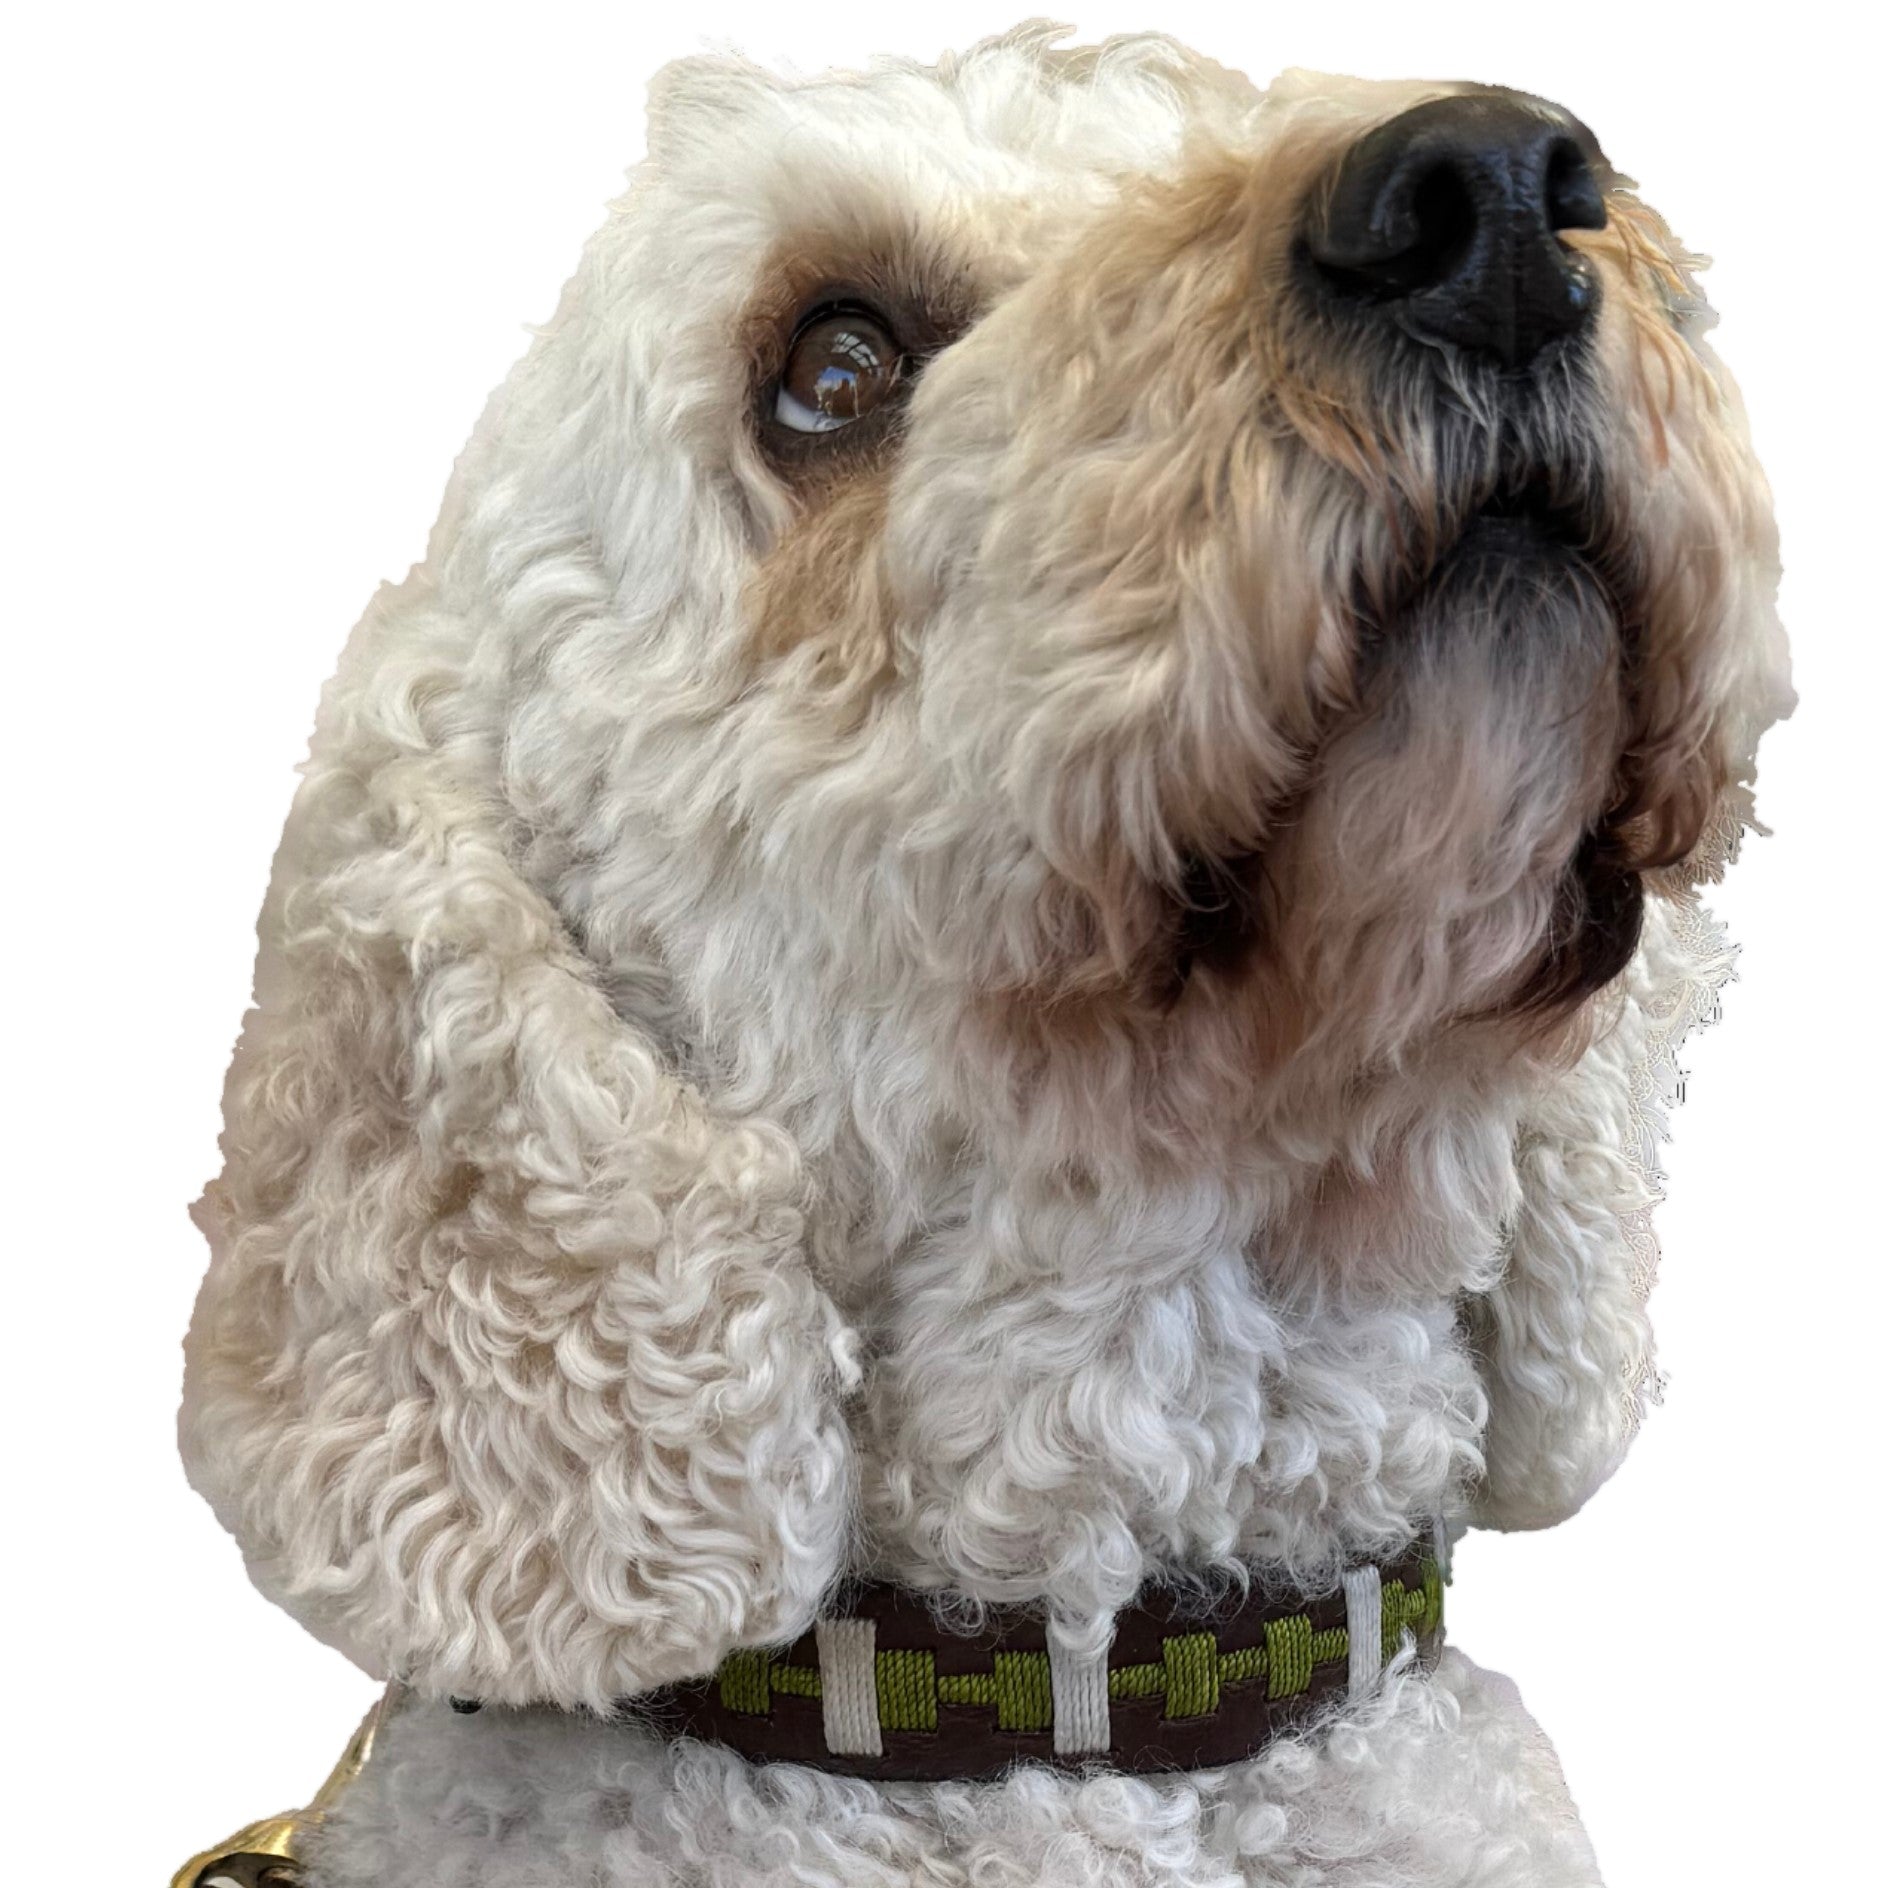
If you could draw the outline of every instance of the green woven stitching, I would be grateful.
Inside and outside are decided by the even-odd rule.
[[[724,1708],[747,1715],[766,1716],[771,1708],[770,1670],[774,1657],[772,1651],[764,1650],[738,1650],[727,1657],[718,1674],[720,1701]]]
[[[1343,1627],[1314,1630],[1307,1614],[1267,1624],[1265,1644],[1219,1652],[1211,1634],[1184,1635],[1163,1641],[1163,1664],[1119,1667],[1109,1673],[1109,1696],[1113,1701],[1165,1694],[1165,1716],[1175,1718],[1205,1715],[1217,1709],[1222,1687],[1267,1678],[1269,1697],[1290,1697],[1308,1690],[1316,1666],[1348,1660],[1349,1634]]]
[[[1431,1635],[1440,1627],[1443,1609],[1443,1585],[1439,1567],[1433,1559],[1426,1559],[1422,1566],[1419,1585],[1412,1590],[1399,1581],[1385,1582],[1382,1590],[1383,1650],[1386,1660],[1399,1652],[1405,1630],[1421,1638]]]
[[[1209,1715],[1217,1710],[1219,1702],[1218,1645],[1211,1631],[1166,1637],[1162,1642],[1166,1687],[1165,1718],[1176,1719]]]
[[[1167,1674],[1164,1662],[1116,1666],[1108,1672],[1108,1693],[1112,1701],[1165,1695]]]
[[[1045,1652],[995,1652],[994,1658],[999,1730],[1022,1732],[1050,1730],[1053,1719],[1052,1690],[1049,1655]]]
[[[889,1650],[876,1652],[874,1663],[879,1724],[884,1731],[936,1731],[938,1721],[938,1686],[933,1653],[920,1650]]]
[[[1222,1687],[1262,1677],[1266,1672],[1267,1654],[1263,1645],[1236,1649],[1219,1655],[1219,1677]]]
[[[998,1686],[994,1673],[939,1675],[936,1680],[937,1699],[940,1705],[957,1705],[992,1706],[998,1704]]]
[[[782,1663],[773,1666],[771,1676],[771,1688],[774,1693],[818,1699],[823,1695],[821,1675],[817,1666],[796,1666]]]
[[[1298,1695],[1309,1688],[1313,1668],[1312,1629],[1309,1614],[1299,1614],[1265,1623],[1268,1679],[1267,1696],[1274,1699]]]
[[[1420,1599],[1420,1595],[1413,1595],[1398,1581],[1388,1581],[1383,1584],[1381,1592],[1382,1627],[1382,1651],[1386,1661],[1395,1656],[1400,1646],[1405,1626],[1407,1609],[1411,1598]]]

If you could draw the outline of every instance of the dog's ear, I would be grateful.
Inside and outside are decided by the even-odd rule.
[[[1687,1035],[1713,1015],[1734,954],[1693,892],[1649,897],[1640,948],[1617,989],[1599,1000],[1610,1007],[1580,1062],[1545,1081],[1522,1121],[1515,1151],[1518,1194],[1505,1273],[1490,1294],[1470,1301],[1470,1314],[1490,1407],[1475,1517],[1478,1524],[1517,1529],[1553,1525],[1579,1509],[1622,1460],[1658,1387],[1648,1303],[1658,1257],[1651,1212],[1663,1194],[1658,1149],[1683,1086],[1676,1055]]]
[[[840,1560],[850,1508],[850,1452],[837,1398],[856,1375],[847,1334],[802,1253],[803,1180],[795,1147],[775,1125],[718,1117],[613,1010],[552,908],[513,867],[497,795],[496,739],[467,707],[467,632],[416,577],[369,612],[328,695],[264,912],[256,997],[228,1080],[223,1172],[198,1208],[213,1254],[189,1339],[182,1435],[189,1475],[239,1541],[260,1587],[368,1668],[443,1694],[592,1706],[714,1665],[732,1645],[789,1638],[809,1621]]]
[[[779,95],[783,82],[774,74],[734,53],[701,53],[674,60],[654,74],[648,87],[646,117],[648,151],[659,159],[678,157],[697,139],[714,140],[725,137],[730,123],[748,115],[758,101]]]

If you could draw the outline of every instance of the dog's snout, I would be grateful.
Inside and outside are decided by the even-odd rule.
[[[1447,343],[1519,367],[1554,339],[1578,331],[1589,318],[1597,297],[1588,262],[1560,240],[1560,231],[1603,229],[1607,212],[1596,170],[1598,147],[1587,128],[1558,108],[1516,95],[1484,94],[1440,99],[1412,108],[1367,134],[1348,152],[1315,202],[1306,232],[1307,250],[1329,286],[1364,299],[1422,340]]]

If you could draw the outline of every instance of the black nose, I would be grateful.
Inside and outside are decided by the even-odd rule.
[[[1421,339],[1452,344],[1518,366],[1530,360],[1552,339],[1575,332],[1587,321],[1597,298],[1590,266],[1558,238],[1558,231],[1603,229],[1607,210],[1594,167],[1604,162],[1588,128],[1556,107],[1515,94],[1487,93],[1440,99],[1415,107],[1369,133],[1348,152],[1314,203],[1306,232],[1307,248],[1325,278],[1344,292],[1363,296]]]

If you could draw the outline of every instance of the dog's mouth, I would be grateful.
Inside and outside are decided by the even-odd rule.
[[[1433,538],[1412,551],[1378,590],[1360,593],[1355,604],[1359,650],[1366,664],[1381,648],[1393,651],[1410,623],[1420,617],[1429,598],[1443,585],[1457,585],[1465,564],[1492,580],[1504,566],[1537,565],[1545,578],[1555,564],[1585,566],[1612,590],[1598,504],[1577,482],[1534,467],[1467,491],[1456,505],[1445,510]]]
[[[1517,544],[1554,548],[1569,554],[1585,557],[1596,553],[1595,533],[1591,508],[1581,495],[1561,491],[1544,475],[1500,486],[1471,510],[1450,554],[1478,533],[1491,533]]]
[[[1196,851],[1187,855],[1183,877],[1175,898],[1178,917],[1168,969],[1166,998],[1176,1002],[1200,971],[1230,974],[1252,955],[1260,937],[1266,855],[1263,851],[1241,852],[1222,857]]]

